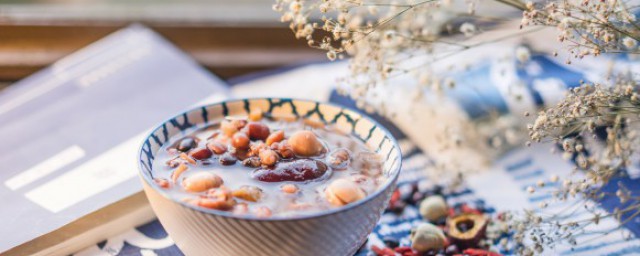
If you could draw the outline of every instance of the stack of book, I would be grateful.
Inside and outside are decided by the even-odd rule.
[[[200,67],[186,55],[149,29],[138,24],[119,31],[57,62],[51,66],[15,84],[0,92],[0,167],[0,197],[5,206],[0,208],[0,252],[5,255],[30,255],[69,254],[153,219],[154,215],[147,203],[137,176],[136,153],[146,131],[163,120],[193,105],[227,98],[227,87],[223,82]]]

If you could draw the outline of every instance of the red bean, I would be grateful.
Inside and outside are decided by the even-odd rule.
[[[232,165],[236,163],[237,161],[237,159],[230,154],[228,153],[226,153],[222,155],[219,160],[220,164],[225,165]]]
[[[262,123],[258,122],[249,122],[246,126],[246,131],[249,136],[250,140],[266,140],[270,133],[268,126]]]
[[[199,148],[192,150],[188,155],[197,160],[203,160],[211,157],[214,154],[207,148]]]
[[[223,144],[215,141],[210,141],[207,145],[208,149],[212,151],[216,154],[219,155],[224,153],[227,151],[227,147]]]
[[[247,149],[249,148],[249,144],[250,142],[249,138],[246,134],[242,133],[235,133],[232,138],[231,145],[237,149],[243,149],[241,150]]]
[[[186,137],[184,138],[178,142],[177,149],[178,150],[182,152],[185,152],[197,146],[197,142],[194,138],[190,137]]]

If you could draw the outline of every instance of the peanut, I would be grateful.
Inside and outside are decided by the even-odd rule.
[[[191,164],[196,165],[196,161],[188,155],[186,153],[182,153],[178,156],[182,159],[186,161]]]
[[[240,119],[234,119],[230,120],[228,119],[223,121],[222,120],[220,127],[221,130],[226,136],[231,137],[237,132],[246,126],[247,122],[246,120]]]
[[[255,202],[259,200],[262,196],[263,195],[263,191],[259,188],[254,186],[241,186],[240,188],[232,192],[233,196],[247,201]]]
[[[250,167],[259,167],[261,164],[261,162],[259,158],[255,157],[250,157],[242,161],[243,166]]]
[[[364,191],[354,182],[350,180],[342,178],[333,181],[330,185],[326,188],[325,193],[327,199],[332,205],[340,206],[355,202],[362,199],[366,196]]]
[[[274,151],[270,149],[264,149],[266,150],[262,150],[259,154],[259,157],[262,164],[267,166],[271,166],[275,165],[278,160],[278,154]]]
[[[181,174],[187,170],[188,168],[186,164],[184,163],[180,163],[175,171],[172,173],[171,178],[174,184],[178,182],[177,181]]]
[[[296,193],[298,191],[298,187],[296,185],[292,184],[286,184],[281,187],[281,188],[283,192],[290,194]]]
[[[273,143],[282,141],[285,137],[284,131],[281,130],[270,134],[265,141],[267,145],[271,146]]]
[[[314,133],[310,131],[298,131],[291,136],[288,140],[288,143],[291,147],[293,151],[296,155],[307,157],[311,156],[315,156],[321,153],[324,148],[322,144]]]
[[[190,176],[183,180],[182,184],[185,190],[191,192],[202,192],[214,188],[220,187],[223,183],[222,178],[214,174],[206,172],[201,172]]]
[[[255,210],[255,215],[258,217],[263,218],[267,218],[272,216],[272,212],[268,207],[262,206]]]

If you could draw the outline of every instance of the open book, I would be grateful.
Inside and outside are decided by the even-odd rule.
[[[135,25],[119,31],[59,61],[47,68],[15,84],[0,92],[0,167],[0,197],[4,205],[0,210],[0,252],[7,255],[68,254],[140,224],[150,221],[154,216],[144,197],[137,175],[136,153],[146,131],[166,118],[205,100],[215,101],[225,98],[227,94],[226,85],[199,66],[183,53],[149,29]]]

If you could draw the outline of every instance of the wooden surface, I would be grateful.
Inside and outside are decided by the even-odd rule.
[[[202,65],[224,79],[256,71],[308,62],[325,60],[324,53],[307,47],[304,40],[296,40],[291,31],[283,26],[264,26],[260,27],[243,25],[238,26],[186,25],[182,26],[147,24],[187,53]],[[104,24],[78,25],[25,25],[5,24],[0,22],[0,86],[20,79],[93,42],[128,24],[124,22],[112,22]]]

